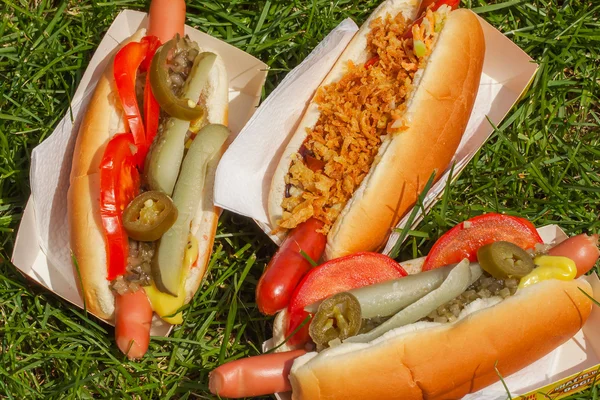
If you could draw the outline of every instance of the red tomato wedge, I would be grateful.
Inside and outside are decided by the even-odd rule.
[[[125,273],[128,250],[128,238],[122,224],[122,214],[124,209],[139,192],[140,182],[139,174],[135,166],[136,158],[132,150],[134,146],[134,140],[132,134],[120,134],[113,137],[107,145],[100,164],[100,210],[104,233],[106,240],[106,247],[108,271],[107,280],[112,280]]]
[[[423,272],[443,266],[460,262],[465,257],[472,261],[476,261],[477,250],[484,245],[499,241],[507,241],[515,244],[524,249],[534,248],[536,243],[542,243],[542,240],[532,223],[523,218],[516,217],[494,213],[490,213],[472,218],[457,225],[439,238],[432,248],[424,263]]]
[[[362,252],[331,260],[311,270],[304,278],[296,289],[288,306],[289,318],[289,324],[285,335],[288,336],[301,325],[309,314],[303,309],[307,306],[341,292],[393,279],[397,279],[407,275],[406,271],[394,260],[382,254],[369,252]],[[309,340],[307,323],[288,341],[291,345],[304,343]]]

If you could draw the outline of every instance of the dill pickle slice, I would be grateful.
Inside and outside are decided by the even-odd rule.
[[[182,266],[191,223],[197,209],[204,187],[207,171],[207,167],[219,154],[221,148],[229,134],[228,128],[223,125],[211,124],[201,129],[191,145],[183,161],[180,174],[176,182],[172,199],[178,211],[178,218],[168,231],[163,234],[151,264],[152,275],[157,288],[161,291],[176,296],[182,276]]]
[[[190,126],[190,121],[171,117],[164,124],[164,128],[155,142],[147,159],[146,171],[146,181],[151,190],[161,191],[171,196],[180,168],[185,149],[186,134]],[[210,71],[216,59],[216,54],[208,52],[204,52],[197,55],[183,90],[183,98],[198,100],[208,79]]]

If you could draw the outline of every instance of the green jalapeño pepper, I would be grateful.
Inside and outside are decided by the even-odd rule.
[[[510,242],[504,241],[498,241],[481,247],[477,252],[477,258],[482,268],[495,278],[499,279],[503,279],[512,277],[521,278],[527,275],[534,269],[535,265],[530,255],[524,250],[518,246]]]
[[[162,192],[154,191],[147,191],[134,198],[124,211],[123,216],[123,223],[128,236],[135,240],[142,241],[153,241],[157,240],[173,225],[177,218],[178,212],[171,198]]]
[[[327,299],[321,303],[317,312],[311,322],[309,329],[309,333],[314,342],[318,345],[327,347],[330,341],[337,339],[342,340],[355,335],[359,332],[362,320],[360,304],[354,295],[347,292],[341,292]]]
[[[198,98],[191,99],[186,97],[178,98],[172,91],[168,83],[169,77],[169,69],[167,61],[172,54],[176,51],[179,36],[166,43],[158,49],[150,67],[150,81],[153,93],[161,108],[171,116],[178,119],[186,121],[190,121],[198,119],[202,117],[204,112],[201,106],[197,104]],[[201,82],[197,86],[202,87],[208,78],[209,72],[217,57],[212,53],[207,53],[196,58],[193,69],[188,78],[187,85],[194,84],[189,80]]]

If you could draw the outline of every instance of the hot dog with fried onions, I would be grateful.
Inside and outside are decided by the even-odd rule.
[[[396,224],[413,204],[433,172],[438,179],[450,163],[466,127],[478,90],[485,50],[483,33],[476,16],[468,10],[456,10],[458,2],[454,0],[439,0],[425,4],[404,0],[387,0],[374,11],[349,44],[318,89],[282,155],[273,177],[268,200],[268,211],[271,225],[278,234],[290,233],[312,220],[320,221],[323,226],[311,235],[311,241],[327,240],[322,259],[326,260],[362,251],[375,251],[382,246]],[[257,292],[257,301],[261,310],[280,308],[282,301],[270,303],[275,294],[263,292]],[[269,268],[287,274],[287,265],[273,261]]]

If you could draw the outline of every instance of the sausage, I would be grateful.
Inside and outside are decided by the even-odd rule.
[[[326,235],[316,232],[325,225],[314,217],[299,225],[290,232],[279,249],[268,264],[258,283],[256,291],[256,297],[258,308],[263,314],[270,315],[274,314],[288,305],[294,290],[302,278],[311,269],[311,264],[301,253],[301,249],[313,260],[318,262],[324,251],[327,239]]]
[[[563,256],[572,259],[575,263],[578,271],[576,276],[578,277],[586,273],[593,268],[600,256],[600,252],[598,248],[598,234],[589,236],[585,234],[581,234],[569,238],[549,250],[548,254],[552,256]]]
[[[148,28],[147,35],[153,35],[158,37],[163,44],[178,34],[183,37],[186,13],[185,0],[152,0],[150,7]]]
[[[291,387],[288,377],[294,360],[305,354],[306,350],[295,350],[293,351],[267,354],[235,360],[220,366],[211,372],[209,376],[209,389],[212,393],[221,397],[234,398],[252,397],[276,393],[290,391]]]
[[[116,302],[115,313],[116,317],[115,326],[115,335],[118,348],[131,359],[141,358],[147,350],[150,339],[150,328],[152,320],[153,310],[147,297],[143,289],[138,291],[120,295],[116,295]]]

